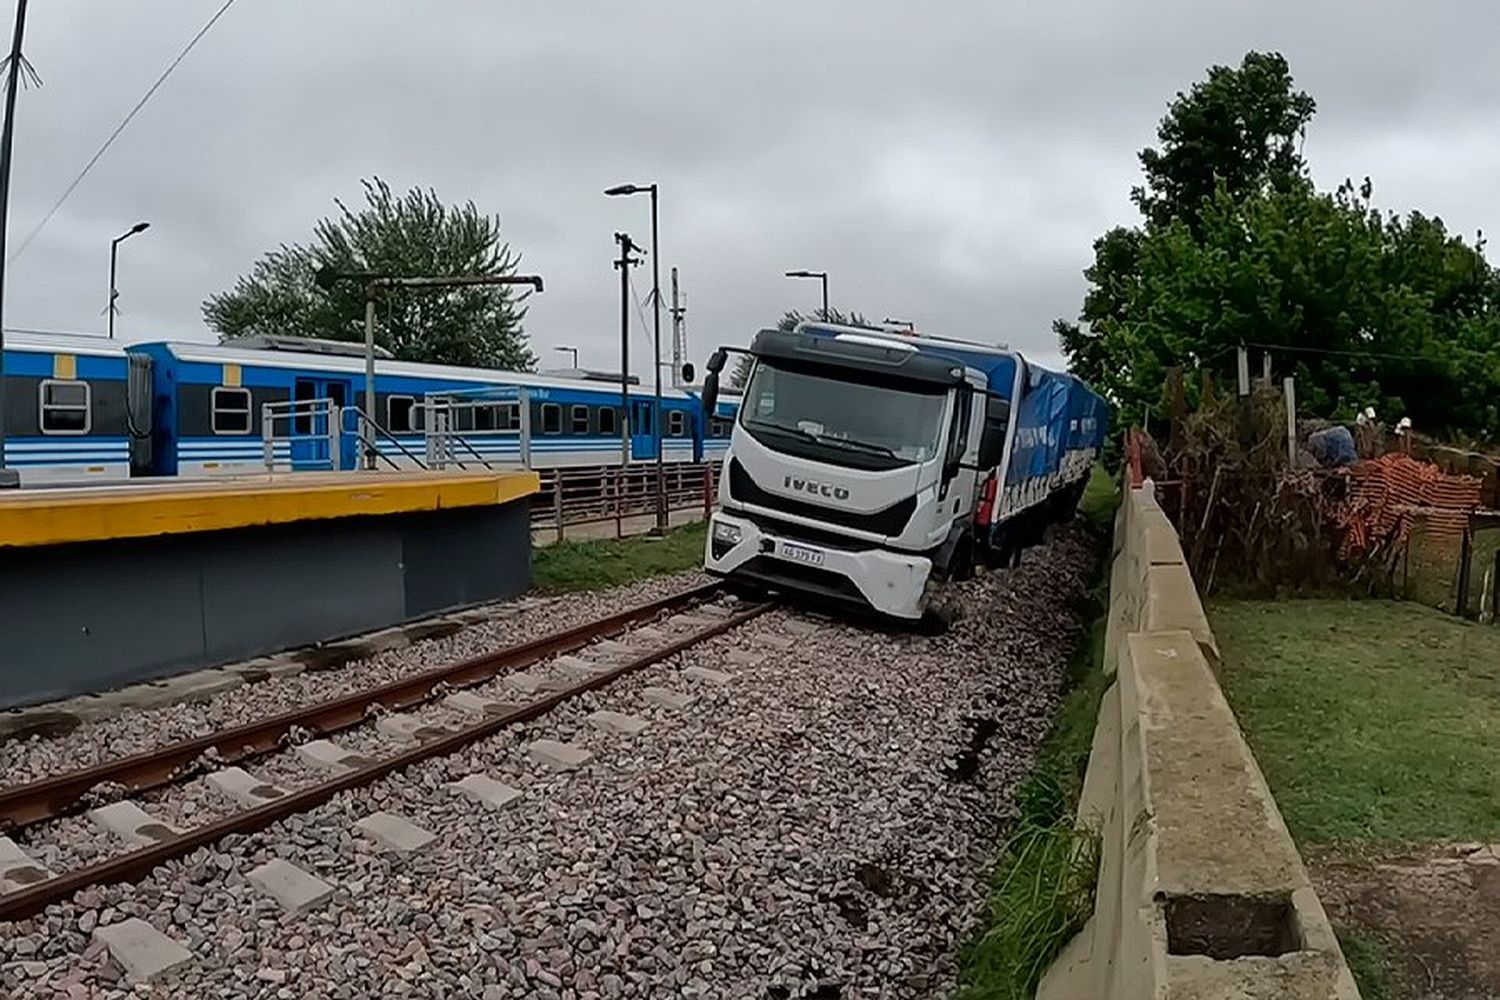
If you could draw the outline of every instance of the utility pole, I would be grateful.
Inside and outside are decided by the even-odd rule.
[[[620,272],[621,310],[621,372],[620,376],[621,398],[620,432],[621,436],[621,464],[617,480],[616,511],[617,538],[621,533],[621,517],[623,505],[623,489],[630,458],[629,435],[629,268],[642,262],[639,258],[633,258],[630,254],[641,252],[627,233],[616,232],[614,236],[620,250],[620,255],[613,265]]]
[[[12,47],[7,64],[7,83],[3,130],[0,134],[0,488],[20,485],[17,472],[7,469],[5,462],[5,392],[3,316],[6,250],[6,236],[8,228],[8,208],[12,162],[15,108],[20,73],[24,60],[22,49],[27,0],[18,0]]]
[[[672,368],[673,387],[682,387],[681,373],[686,349],[683,324],[686,308],[681,302],[679,291],[678,270],[674,265],[670,273],[671,286],[672,350],[673,357]]]

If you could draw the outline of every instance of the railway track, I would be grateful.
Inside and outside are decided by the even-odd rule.
[[[538,718],[561,704],[740,626],[774,607],[767,602],[688,619],[690,632],[672,638],[648,629],[651,646],[627,651],[617,639],[638,629],[705,606],[723,590],[716,582],[696,587],[530,641],[241,726],[0,791],[0,833],[20,833],[99,804],[98,789],[107,789],[109,799],[170,788],[211,772],[289,750],[309,737],[324,737],[360,727],[391,713],[420,709],[452,694],[521,676],[520,670],[583,650],[601,640],[615,640],[609,660],[571,663],[577,679],[536,686],[527,700],[513,704],[513,692],[488,700],[481,719],[455,727],[421,730],[413,745],[377,759],[352,754],[333,776],[290,792],[262,785],[265,801],[183,831],[154,827],[147,845],[57,874],[11,868],[10,881],[32,883],[0,896],[0,921],[24,919],[88,886],[139,880],[160,865],[234,834],[250,833],[323,804],[340,793],[369,784],[420,761],[447,755],[514,725]]]

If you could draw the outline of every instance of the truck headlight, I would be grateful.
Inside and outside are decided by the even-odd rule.
[[[732,547],[740,542],[742,538],[742,531],[740,527],[723,521],[715,520],[713,526],[713,540],[728,547]]]

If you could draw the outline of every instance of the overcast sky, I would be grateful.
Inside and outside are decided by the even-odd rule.
[[[990,0],[799,2],[504,2],[492,0],[243,0],[234,4],[9,271],[5,327],[103,333],[110,239],[140,219],[153,226],[121,249],[122,339],[210,339],[199,305],[280,242],[304,242],[335,196],[358,199],[360,178],[378,174],[399,189],[418,184],[501,215],[510,242],[548,286],[532,303],[526,329],[545,366],[563,360],[553,345],[579,345],[585,363],[605,368],[619,355],[613,231],[649,240],[647,201],[601,196],[615,182],[661,183],[663,264],[681,267],[693,361],[717,343],[742,343],[788,308],[816,308],[817,283],[783,279],[784,269],[828,269],[834,306],[915,321],[930,332],[1012,344],[1045,361],[1059,360],[1049,321],[1077,313],[1092,239],[1111,225],[1136,220],[1127,193],[1167,102],[1214,63],[1236,63],[1248,48],[1281,50],[1319,106],[1305,150],[1321,185],[1370,173],[1381,207],[1433,211],[1463,233],[1500,230],[1500,10],[1494,1],[1316,0],[1001,3]],[[20,93],[10,225],[12,248],[30,231],[102,140],[222,0],[48,0],[31,4],[26,51],[44,86]]]

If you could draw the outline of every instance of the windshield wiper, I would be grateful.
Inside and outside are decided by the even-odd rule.
[[[742,422],[747,426],[753,426],[798,437],[816,444],[820,440],[818,436],[799,427],[789,426],[755,418],[747,418]]]
[[[899,460],[899,456],[889,447],[869,442],[853,439],[838,438],[826,435],[812,435],[818,442],[829,443],[857,450],[862,450]]]
[[[850,450],[858,450],[878,454],[899,461],[900,459],[893,450],[885,446],[853,439],[840,438],[824,434],[817,434],[798,427],[790,426],[754,418],[749,418],[743,421],[748,426],[754,426],[795,436],[810,442],[821,444],[829,444],[846,448]]]

